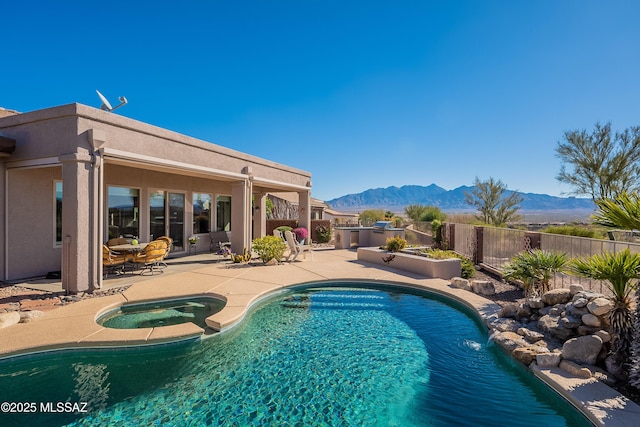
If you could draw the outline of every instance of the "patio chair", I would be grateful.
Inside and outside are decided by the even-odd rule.
[[[143,251],[135,256],[134,261],[137,264],[143,264],[143,267],[140,272],[141,276],[148,270],[153,275],[155,271],[163,272],[162,264],[167,252],[167,242],[164,240],[154,240],[147,245]]]
[[[285,231],[284,234],[286,242],[289,247],[290,251],[286,259],[289,262],[294,262],[299,254],[302,253],[304,258],[306,259],[306,252],[309,252],[311,256],[311,259],[313,259],[312,245],[301,245],[296,241],[292,232],[290,231]],[[293,260],[289,261],[289,259],[293,254]]]
[[[231,245],[229,233],[225,231],[213,231],[209,233],[210,239],[210,252],[220,252],[226,247],[230,248]]]
[[[284,239],[283,233],[279,230],[278,229],[274,229],[273,231],[273,235],[276,237],[278,237],[282,240],[286,242],[285,237]]]
[[[168,256],[172,249],[173,239],[167,236],[162,236],[155,239],[158,240],[164,241],[168,244],[167,245],[165,256],[162,262],[160,262],[161,268],[167,267],[168,265],[164,261]]]
[[[107,278],[109,273],[113,273],[119,275],[124,273],[124,267],[127,260],[126,255],[121,254],[111,251],[107,245],[103,245],[103,260],[104,278]]]

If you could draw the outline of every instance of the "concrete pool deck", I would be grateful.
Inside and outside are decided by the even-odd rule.
[[[262,298],[290,286],[321,281],[363,281],[400,284],[404,286],[429,290],[457,300],[472,308],[484,320],[495,318],[500,308],[497,304],[473,293],[452,287],[449,281],[430,278],[384,266],[358,261],[356,250],[314,250],[313,262],[309,258],[289,264],[270,266],[260,265],[254,266],[211,261],[214,255],[203,254],[189,262],[186,257],[173,260],[165,274],[142,278],[125,276],[112,281],[105,281],[106,287],[132,285],[122,293],[79,301],[47,312],[44,316],[28,323],[14,325],[0,330],[0,359],[42,351],[75,348],[111,347],[153,344],[188,339],[197,339],[205,333],[203,329],[191,323],[155,328],[125,330],[104,328],[94,321],[100,314],[124,304],[194,296],[211,296],[226,300],[225,308],[207,319],[208,325],[223,331],[240,322],[252,305]],[[617,426],[637,426],[640,419],[640,407],[597,380],[573,378],[559,369],[545,370],[537,369],[534,373],[583,410],[596,425]],[[38,290],[61,291],[60,283],[32,284]]]

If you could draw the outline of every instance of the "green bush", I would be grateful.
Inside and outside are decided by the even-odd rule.
[[[331,240],[332,234],[330,225],[329,227],[318,225],[315,230],[317,234],[318,243],[327,243]]]
[[[565,235],[582,237],[591,238],[597,238],[597,232],[585,226],[575,225],[565,225],[555,226],[551,225],[544,228],[541,232],[553,234]]]
[[[430,222],[434,220],[444,221],[446,218],[446,214],[441,211],[437,206],[426,206],[420,217],[420,221]]]
[[[387,239],[385,247],[387,251],[394,252],[398,252],[405,248],[407,244],[406,240],[399,236],[395,236],[395,237]]]
[[[279,262],[283,256],[287,246],[280,238],[269,235],[268,236],[257,238],[252,242],[252,249],[265,264],[272,259],[276,259]]]
[[[443,226],[442,221],[438,220],[439,219],[434,219],[431,223],[433,241],[435,246],[439,248],[442,247],[442,228]]]
[[[461,277],[466,279],[472,278],[475,274],[475,266],[473,262],[469,259],[453,251],[449,250],[434,249],[430,249],[425,252],[427,256],[436,259],[442,259],[457,258],[461,260]]]

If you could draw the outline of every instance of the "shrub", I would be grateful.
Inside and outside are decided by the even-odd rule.
[[[437,219],[434,219],[431,223],[433,241],[435,246],[439,248],[442,247],[442,229],[443,225],[441,221]]]
[[[295,235],[297,240],[303,240],[307,238],[308,236],[308,230],[304,227],[299,227],[292,230]]]
[[[399,236],[396,236],[392,238],[388,238],[386,241],[386,250],[387,250],[391,252],[398,252],[405,248],[407,244],[406,240]]]
[[[564,235],[583,237],[590,238],[596,238],[597,234],[595,231],[584,226],[574,225],[567,225],[553,226],[553,225],[545,228],[541,231],[545,233]]]
[[[420,217],[420,221],[430,222],[434,220],[444,221],[446,218],[446,214],[441,211],[437,206],[426,206]]]
[[[436,259],[440,259],[457,258],[461,260],[461,277],[465,279],[472,278],[475,274],[475,266],[473,262],[469,259],[453,251],[449,250],[434,249],[430,249],[425,252],[427,256]]]
[[[315,230],[317,233],[318,242],[321,243],[328,243],[331,239],[332,234],[331,233],[331,226],[327,227],[320,225],[318,225]]]
[[[268,236],[257,238],[252,242],[252,249],[265,264],[272,259],[276,259],[278,263],[283,256],[287,246],[280,238],[269,235]]]

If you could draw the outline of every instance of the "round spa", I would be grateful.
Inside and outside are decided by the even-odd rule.
[[[211,297],[192,297],[194,298],[156,301],[124,305],[101,315],[96,321],[100,325],[108,328],[121,329],[153,328],[190,322],[206,329],[205,319],[211,315],[218,312],[225,306],[225,302]]]

